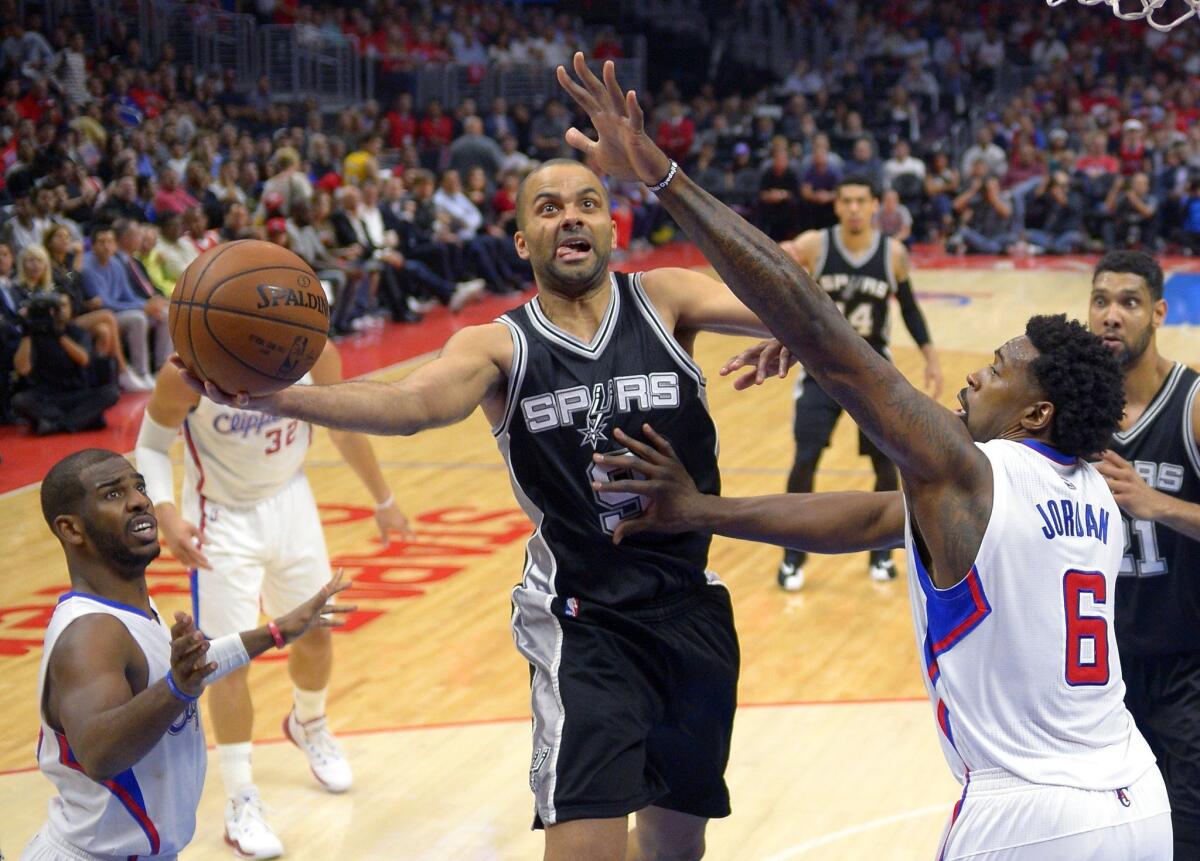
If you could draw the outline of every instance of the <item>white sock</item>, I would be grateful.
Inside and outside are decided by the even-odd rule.
[[[241,790],[253,783],[251,759],[252,742],[230,744],[217,744],[217,751],[220,769],[227,798],[235,798]]]
[[[294,711],[297,719],[301,724],[325,716],[327,688],[314,691],[307,691],[294,686]]]

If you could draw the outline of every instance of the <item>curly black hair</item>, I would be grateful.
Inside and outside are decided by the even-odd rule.
[[[1123,377],[1118,362],[1099,337],[1091,333],[1080,323],[1061,314],[1033,316],[1028,320],[1025,334],[1040,354],[1030,363],[1030,371],[1055,408],[1051,429],[1051,444],[1065,454],[1083,458],[1097,454],[1108,447],[1124,411]]]

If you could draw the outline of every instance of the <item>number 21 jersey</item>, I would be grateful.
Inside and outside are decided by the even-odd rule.
[[[629,606],[657,600],[710,582],[705,570],[710,536],[692,531],[674,535],[640,533],[614,546],[611,535],[619,522],[642,512],[642,496],[592,490],[592,480],[604,480],[609,474],[593,463],[593,453],[623,453],[612,432],[618,427],[635,439],[644,439],[643,422],[667,438],[702,493],[719,493],[716,430],[707,409],[704,378],[698,367],[666,328],[641,285],[640,274],[612,274],[610,304],[591,343],[585,343],[556,327],[543,312],[537,298],[499,318],[511,331],[513,356],[503,420],[493,431],[508,466],[515,496],[536,527],[527,545],[523,587],[610,606]]]

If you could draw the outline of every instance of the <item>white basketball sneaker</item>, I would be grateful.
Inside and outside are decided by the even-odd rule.
[[[256,788],[252,784],[240,790],[237,796],[227,802],[225,814],[225,841],[241,859],[271,859],[281,856],[284,850],[281,842],[265,819],[264,808]]]
[[[897,571],[893,560],[889,558],[871,563],[869,567],[869,574],[871,579],[876,582],[888,582],[895,579],[897,575]]]
[[[336,739],[328,727],[327,719],[323,716],[301,724],[292,710],[283,722],[283,732],[307,757],[314,777],[329,791],[335,793],[344,792],[352,786],[353,778],[350,766]]]
[[[780,564],[777,573],[777,582],[784,591],[791,592],[797,592],[803,588],[805,581],[805,574],[802,566],[798,566],[783,560]]]

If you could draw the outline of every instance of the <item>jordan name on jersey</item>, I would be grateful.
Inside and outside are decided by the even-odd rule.
[[[601,441],[609,439],[606,432],[614,414],[655,409],[674,409],[680,407],[680,388],[678,374],[674,372],[660,372],[647,375],[618,376],[592,386],[591,390],[581,385],[525,397],[519,404],[528,432],[537,433],[583,424],[576,428],[582,437],[580,445],[590,445],[595,450]]]

